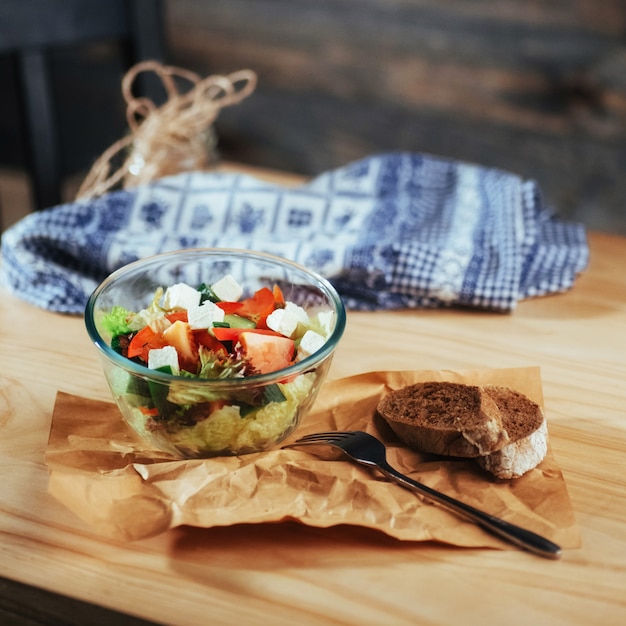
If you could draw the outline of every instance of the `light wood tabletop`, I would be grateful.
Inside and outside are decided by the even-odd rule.
[[[59,391],[100,400],[111,400],[95,350],[89,341],[81,318],[54,314],[33,307],[4,292],[0,293],[0,577],[145,619],[165,624],[325,625],[494,624],[607,625],[626,624],[626,238],[591,233],[591,264],[568,293],[521,302],[511,315],[450,309],[348,314],[347,330],[334,358],[330,379],[376,370],[540,367],[552,450],[565,479],[582,538],[582,548],[566,550],[559,561],[548,561],[518,550],[466,549],[426,543],[397,541],[374,531],[349,527],[317,529],[294,523],[262,524],[210,529],[178,528],[149,539],[125,543],[102,538],[48,493],[48,473],[44,460],[55,397]],[[125,623],[111,616],[111,623]]]

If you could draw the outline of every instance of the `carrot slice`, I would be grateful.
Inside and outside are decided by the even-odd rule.
[[[285,304],[285,300],[284,295],[281,288],[275,283],[272,290],[276,306],[282,308]]]

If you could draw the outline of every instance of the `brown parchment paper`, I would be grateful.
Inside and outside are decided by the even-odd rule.
[[[281,449],[238,457],[180,461],[149,448],[124,424],[116,405],[58,392],[45,460],[50,470],[49,492],[97,531],[117,539],[132,540],[149,537],[183,524],[206,528],[227,525],[295,520],[317,528],[343,524],[373,528],[400,540],[441,542],[458,546],[508,548],[508,544],[448,512],[425,502],[414,493],[388,481],[375,471],[344,460],[323,460],[305,449]],[[312,411],[286,443],[312,431],[361,429],[376,435],[388,445],[388,461],[400,471],[469,504],[548,537],[566,549],[580,546],[580,538],[564,480],[550,449],[541,465],[519,479],[501,481],[481,470],[475,462],[417,454],[400,444],[390,429],[376,413],[377,402],[387,392],[418,381],[443,380],[477,384],[509,385],[543,405],[540,370],[531,368],[455,372],[449,371],[415,371],[373,372],[325,383]]]

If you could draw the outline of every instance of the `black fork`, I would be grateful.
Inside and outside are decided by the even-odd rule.
[[[561,548],[557,544],[537,534],[479,510],[414,480],[404,475],[392,467],[387,461],[385,445],[375,437],[362,431],[348,431],[344,432],[324,432],[307,435],[283,447],[292,447],[312,445],[329,445],[340,450],[350,459],[360,464],[378,469],[382,474],[400,485],[416,492],[432,502],[441,505],[447,509],[475,523],[484,529],[524,549],[544,557],[555,559],[560,558]]]

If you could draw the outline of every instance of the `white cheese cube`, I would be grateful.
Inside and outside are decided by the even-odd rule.
[[[319,328],[322,330],[326,337],[329,337],[332,332],[334,319],[334,313],[331,309],[318,312],[317,317]]]
[[[210,286],[213,292],[221,301],[232,302],[237,302],[243,294],[243,289],[236,281],[230,273],[221,278]]]
[[[148,353],[148,368],[153,369],[157,369],[161,367],[167,366],[171,367],[173,374],[179,374],[179,363],[177,350],[172,346],[165,346],[162,348],[157,348],[151,349]]]
[[[191,329],[206,329],[212,327],[214,322],[223,322],[225,314],[223,310],[211,301],[206,301],[200,306],[196,306],[188,309],[188,322]]]
[[[200,292],[185,283],[178,283],[168,287],[164,295],[162,305],[165,310],[181,309],[188,309],[199,305],[201,296]]]
[[[291,337],[298,325],[299,321],[298,317],[293,313],[285,309],[275,309],[266,319],[267,327],[277,332],[286,337]]]
[[[326,343],[326,339],[322,335],[308,329],[302,338],[298,349],[297,360],[301,360],[317,352]]]
[[[288,301],[285,304],[284,310],[288,312],[297,318],[299,322],[309,325],[310,321],[308,314],[305,309],[300,306]]]

